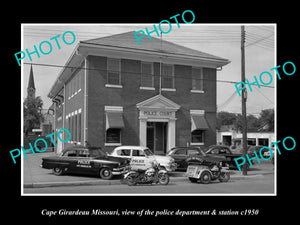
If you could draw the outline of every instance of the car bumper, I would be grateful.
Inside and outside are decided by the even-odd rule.
[[[172,163],[168,165],[161,165],[165,167],[165,168],[168,172],[172,172],[176,170],[178,166],[177,163]]]
[[[128,166],[124,166],[126,167],[115,168],[112,170],[112,174],[115,175],[120,175],[126,173],[128,170]]]

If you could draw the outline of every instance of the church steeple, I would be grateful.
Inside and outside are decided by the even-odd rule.
[[[27,97],[29,98],[33,98],[34,100],[35,96],[35,87],[33,73],[32,66],[31,64],[29,79],[27,90]]]

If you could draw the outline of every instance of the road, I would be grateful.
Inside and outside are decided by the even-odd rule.
[[[156,194],[160,195],[173,194],[191,194],[189,195],[198,194],[246,194],[274,194],[274,174],[264,175],[255,177],[231,180],[227,183],[222,183],[218,181],[214,181],[209,184],[191,183],[186,179],[176,180],[170,181],[169,185],[165,186],[157,185],[141,185],[130,187],[125,184],[105,185],[91,185],[69,186],[34,188],[24,188],[24,194],[87,194]]]

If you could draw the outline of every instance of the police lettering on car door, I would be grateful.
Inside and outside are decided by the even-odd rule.
[[[76,168],[77,167],[91,168],[90,160],[91,161],[90,159],[79,159],[77,162]]]

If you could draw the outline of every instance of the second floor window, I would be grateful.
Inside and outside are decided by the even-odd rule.
[[[121,71],[120,59],[108,58],[107,61],[107,84],[116,85],[121,85],[121,74],[120,69]]]
[[[193,67],[192,70],[192,90],[199,90],[203,91],[203,68],[201,68]]]
[[[173,89],[175,88],[174,69],[173,65],[167,64],[162,64],[161,66],[163,67],[161,68],[162,74],[162,88],[166,88]]]
[[[141,62],[141,87],[154,87],[154,83],[153,68],[153,64],[149,62]]]

